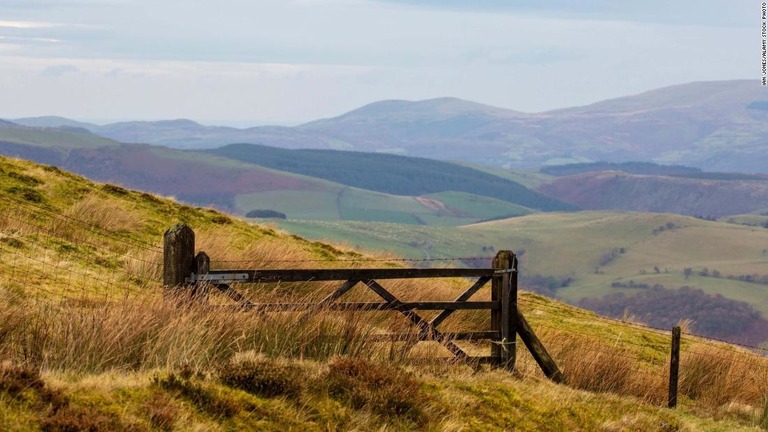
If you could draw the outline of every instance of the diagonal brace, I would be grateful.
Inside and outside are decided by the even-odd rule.
[[[332,303],[353,288],[353,287],[361,281],[352,279],[346,281],[340,286],[330,294],[324,298],[316,305],[312,308],[301,315],[298,319],[300,320],[304,320],[310,317],[314,313],[318,310]]]
[[[255,306],[253,303],[248,300],[241,294],[237,291],[233,289],[227,284],[215,284],[214,286],[219,290],[225,294],[240,305],[245,308],[249,308]]]
[[[420,336],[429,339],[437,341],[448,349],[455,357],[464,359],[469,358],[468,354],[451,340],[439,331],[431,324],[425,320],[418,314],[412,310],[399,310],[402,314],[412,322],[419,330]],[[366,280],[365,284],[378,295],[391,304],[397,304],[401,303],[397,298],[374,280]]]
[[[488,282],[492,278],[485,276],[478,279],[474,284],[458,297],[453,302],[462,302],[466,301]],[[456,311],[454,310],[444,310],[429,321],[430,325],[436,328],[438,326],[453,313]]]

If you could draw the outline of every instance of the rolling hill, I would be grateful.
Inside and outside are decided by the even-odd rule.
[[[529,293],[521,293],[519,306],[565,372],[567,386],[545,381],[532,358],[520,347],[516,373],[450,363],[434,345],[419,344],[414,362],[400,351],[411,342],[366,343],[371,332],[405,328],[401,314],[364,319],[343,312],[319,311],[301,319],[287,312],[223,312],[215,307],[229,300],[211,293],[205,305],[163,289],[161,279],[163,231],[180,221],[195,228],[197,249],[208,252],[215,270],[246,256],[248,266],[297,266],[296,261],[322,269],[354,264],[396,267],[396,261],[372,261],[366,256],[245,222],[209,209],[189,207],[154,195],[90,181],[55,167],[0,157],[0,296],[0,356],[0,429],[11,431],[60,430],[124,431],[183,430],[450,430],[654,430],[755,430],[766,423],[764,359],[738,347],[684,335],[679,408],[665,409],[669,333],[611,320]],[[263,285],[246,293],[255,301],[296,301],[296,288],[303,297],[324,295],[329,287],[285,286],[269,289]],[[443,280],[428,286],[424,294],[450,300],[467,287],[465,280]],[[488,323],[488,317],[455,314],[447,323],[455,328]],[[469,341],[456,341],[472,352],[485,353],[489,348]],[[405,294],[416,290],[407,283],[389,288]],[[695,374],[701,364],[710,375]],[[490,298],[485,288],[476,296]]]
[[[261,127],[241,129],[204,126],[185,120],[154,122],[134,122],[88,127],[92,132],[121,141],[159,144],[181,148],[211,148],[233,143],[261,144],[286,148],[312,148],[380,152],[500,166],[531,167],[554,163],[597,161],[650,161],[688,165],[708,170],[746,172],[764,172],[768,162],[765,144],[768,140],[768,90],[749,80],[689,83],[596,103],[591,105],[538,113],[523,113],[451,98],[443,98],[421,101],[380,101],[333,118],[314,121],[295,127]],[[70,122],[50,120],[43,123],[38,119],[17,119],[19,123],[59,126]]]
[[[222,155],[182,151],[158,146],[120,143],[71,127],[50,128],[12,126],[0,128],[0,154],[56,165],[100,181],[107,181],[173,197],[199,205],[213,205],[241,215],[257,209],[278,211],[296,219],[346,220],[377,221],[437,225],[460,225],[482,220],[527,214],[537,210],[569,209],[573,207],[532,191],[514,182],[462,166],[441,162],[373,154],[369,155],[346,152],[292,153],[281,149],[253,146],[233,146],[222,149]],[[336,176],[332,166],[341,166],[350,176]],[[306,165],[306,169],[297,169],[296,161]],[[282,164],[287,159],[295,164]],[[233,155],[226,151],[237,150]]]
[[[449,191],[470,193],[493,198],[544,211],[571,210],[576,208],[548,198],[530,190],[516,182],[464,166],[430,159],[406,157],[386,154],[323,150],[289,150],[249,144],[235,144],[207,151],[208,153],[270,168],[324,179],[351,186],[390,194],[415,196]]]
[[[768,210],[768,178],[735,174],[698,173],[679,176],[641,175],[631,174],[621,171],[598,171],[558,178],[538,188],[540,192],[584,209],[601,210],[618,210],[648,212],[668,212],[701,217],[714,218]]]

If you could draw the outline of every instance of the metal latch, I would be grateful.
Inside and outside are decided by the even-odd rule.
[[[515,273],[516,271],[516,269],[512,269],[504,269],[496,270],[495,269],[494,274],[500,274]]]
[[[232,273],[198,274],[192,273],[190,277],[185,278],[185,283],[210,282],[219,282],[224,283],[241,282],[249,280],[249,273]]]

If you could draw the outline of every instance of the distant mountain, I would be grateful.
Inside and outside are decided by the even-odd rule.
[[[441,98],[415,102],[398,100],[376,102],[337,117],[310,122],[296,127],[259,127],[244,129],[201,125],[187,120],[152,122],[131,122],[100,126],[84,126],[94,133],[123,142],[150,143],[185,149],[213,148],[232,143],[262,144],[276,147],[328,149],[380,152],[509,167],[530,167],[552,164],[599,161],[612,162],[640,161],[683,165],[715,171],[764,172],[768,170],[768,89],[751,80],[700,82],[674,86],[579,107],[529,114],[452,98]]]
[[[58,116],[44,116],[42,117],[33,117],[14,119],[13,122],[17,124],[30,127],[47,128],[53,128],[68,127],[85,129],[90,131],[100,126],[91,123],[81,122]]]
[[[647,212],[677,213],[685,215],[717,218],[729,215],[768,210],[768,177],[747,176],[731,175],[731,180],[726,176],[717,176],[713,179],[691,178],[674,176],[638,175],[617,171],[601,171],[561,177],[537,189],[542,193],[588,210],[617,210]]]
[[[404,154],[451,159],[520,166],[573,161],[651,161],[682,164],[713,170],[760,172],[768,166],[768,113],[758,101],[768,101],[768,91],[751,81],[694,83],[656,90],[638,95],[606,101],[588,106],[535,114],[479,109],[474,104],[466,103],[466,110],[455,109],[461,102],[454,100],[437,100],[421,102],[373,105],[336,118],[308,124],[299,128],[355,145],[355,149],[397,151]],[[453,109],[441,109],[448,103]]]

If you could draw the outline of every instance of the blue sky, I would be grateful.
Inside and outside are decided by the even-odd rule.
[[[531,113],[589,103],[669,85],[701,80],[754,79],[757,87],[759,75],[759,0],[701,1],[533,0],[422,1],[304,0],[261,1],[231,0],[207,1],[191,0],[0,0],[0,118],[48,115],[94,120],[190,118],[201,122],[244,125],[272,123],[291,124],[336,115],[380,99],[419,99],[452,96]]]

